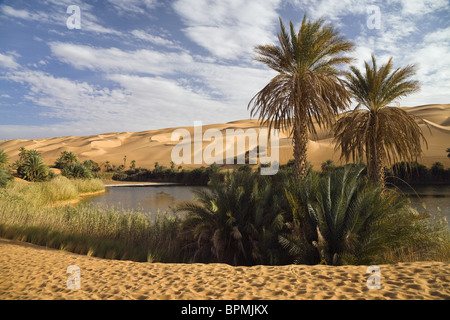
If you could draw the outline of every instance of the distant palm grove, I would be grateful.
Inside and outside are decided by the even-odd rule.
[[[116,168],[107,161],[104,167],[115,180],[140,181],[167,181],[207,186],[197,192],[193,200],[180,203],[170,212],[153,216],[143,212],[128,212],[82,205],[75,206],[45,207],[26,202],[12,182],[6,154],[0,151],[0,226],[0,236],[19,239],[105,258],[155,262],[183,262],[226,263],[231,265],[282,264],[376,264],[423,260],[450,261],[450,234],[447,221],[435,213],[419,212],[411,207],[408,198],[388,187],[397,183],[450,183],[450,171],[437,162],[429,169],[417,162],[427,142],[415,118],[393,104],[420,89],[418,81],[413,79],[416,70],[413,65],[394,69],[392,58],[379,67],[375,56],[360,70],[354,66],[344,69],[353,61],[348,55],[356,46],[341,35],[337,29],[323,20],[311,21],[305,15],[297,32],[292,21],[287,28],[280,18],[279,45],[257,45],[255,59],[278,73],[251,100],[248,106],[252,115],[258,115],[262,124],[273,128],[289,130],[293,140],[293,160],[282,166],[275,176],[261,176],[257,166],[244,165],[232,170],[223,170],[217,165],[190,170],[172,165],[167,168],[156,163],[153,169],[137,168],[134,160],[127,169],[124,164]],[[308,162],[307,153],[308,136],[316,134],[316,126],[333,131],[336,148],[348,164],[336,167],[332,161],[324,161],[320,171],[314,171]],[[55,176],[36,151],[21,149],[18,161],[12,165],[19,177],[33,182],[52,181]],[[101,166],[90,160],[79,162],[75,153],[64,151],[54,164],[68,180],[86,180],[101,176]],[[353,100],[357,105],[352,111],[348,111]]]

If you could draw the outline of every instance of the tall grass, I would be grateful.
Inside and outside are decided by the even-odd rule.
[[[0,237],[29,242],[49,247],[103,258],[118,259],[127,259],[137,261],[169,261],[174,262],[178,257],[179,246],[175,244],[179,220],[166,214],[154,216],[138,211],[120,211],[109,208],[102,208],[91,205],[85,205],[57,207],[44,207],[35,202],[27,202],[6,190],[0,190]]]
[[[76,180],[71,180],[71,182],[76,188],[79,194],[80,193],[89,193],[96,192],[104,190],[104,184],[101,179],[74,179]]]
[[[61,201],[76,200],[80,194],[104,190],[103,182],[99,179],[89,179],[91,180],[75,179],[71,180],[62,176],[58,176],[50,181],[31,183],[19,183],[15,182],[9,183],[6,187],[6,191],[7,193],[25,201],[42,205],[46,205]]]

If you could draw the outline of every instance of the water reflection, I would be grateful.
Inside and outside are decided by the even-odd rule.
[[[132,187],[108,187],[104,194],[86,199],[86,202],[119,208],[130,209],[139,209],[146,212],[150,212],[154,213],[167,211],[171,212],[171,208],[178,202],[192,200],[194,196],[194,191],[205,187],[177,186],[154,186],[138,187],[134,186]],[[440,213],[446,217],[450,227],[450,185],[445,186],[417,186],[413,189],[404,187],[399,190],[411,199],[411,205],[420,212],[427,211],[434,213]]]
[[[112,206],[121,209],[131,209],[154,213],[168,211],[170,212],[172,207],[177,203],[183,201],[192,200],[194,197],[194,191],[203,188],[201,187],[175,186],[148,186],[144,187],[107,187],[105,193],[99,196],[86,199],[85,202],[107,206]]]

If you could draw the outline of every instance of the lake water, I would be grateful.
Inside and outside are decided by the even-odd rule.
[[[154,213],[168,211],[178,202],[192,200],[194,196],[194,190],[197,190],[203,187],[181,186],[176,185],[174,186],[148,186],[106,187],[106,192],[98,196],[90,197],[84,200],[84,202],[107,206],[112,206],[119,209],[131,209]]]
[[[428,211],[431,213],[440,213],[446,217],[450,229],[450,185],[432,185],[428,186],[414,186],[413,189],[407,187],[403,187],[399,189],[410,198],[412,207],[416,208],[419,212]]]
[[[85,202],[127,209],[142,209],[143,211],[155,213],[159,211],[163,212],[167,210],[170,212],[170,208],[174,206],[177,202],[192,200],[194,196],[194,191],[205,187],[180,186],[175,184],[175,186],[115,187],[107,187],[105,193],[98,196],[87,198]],[[413,191],[411,188],[401,188],[401,191],[411,198],[411,205],[420,212],[426,210],[432,213],[441,212],[447,219],[450,224],[450,185],[442,186],[416,186]]]

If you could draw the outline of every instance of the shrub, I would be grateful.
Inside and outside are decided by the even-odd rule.
[[[310,170],[305,180],[299,181],[291,178],[286,181],[286,194],[292,216],[289,226],[290,233],[280,236],[280,242],[298,263],[316,264],[320,263],[337,265],[344,264],[372,264],[396,262],[390,260],[389,254],[393,251],[411,250],[420,259],[426,259],[449,249],[449,233],[447,225],[432,224],[427,215],[418,213],[409,207],[409,200],[393,192],[383,191],[379,185],[374,185],[363,175],[364,167],[357,165],[348,165],[327,176],[320,176]]]
[[[18,165],[17,172],[20,178],[22,178],[28,181],[34,182],[45,181],[50,178],[50,174],[49,167],[43,163],[42,159],[40,155],[37,151],[33,150],[28,150],[30,151],[25,150],[26,152],[22,154]]]
[[[89,169],[94,173],[95,173],[99,172],[101,168],[100,167],[98,163],[92,160],[85,160],[82,164]]]
[[[91,170],[83,164],[78,162],[75,162],[64,167],[62,171],[63,175],[69,178],[78,179],[91,179],[93,178],[93,174]]]
[[[244,169],[234,171],[224,176],[226,181],[222,182],[219,176],[215,175],[208,185],[208,190],[201,190],[196,192],[196,200],[181,203],[176,207],[176,212],[186,212],[187,216],[182,222],[183,233],[189,254],[194,262],[219,262],[233,265],[276,264],[281,262],[280,246],[277,240],[278,233],[283,227],[283,218],[277,199],[278,194],[274,190],[269,178],[261,176],[257,173]]]
[[[62,152],[61,152],[60,156],[55,162],[55,167],[60,169],[64,169],[67,166],[78,161],[78,159],[74,152],[64,151]]]
[[[2,150],[0,148],[0,167],[6,167],[8,163],[8,157],[6,153]]]
[[[9,170],[0,166],[0,188],[2,188],[6,187],[7,183],[13,179],[11,173],[10,175]]]

